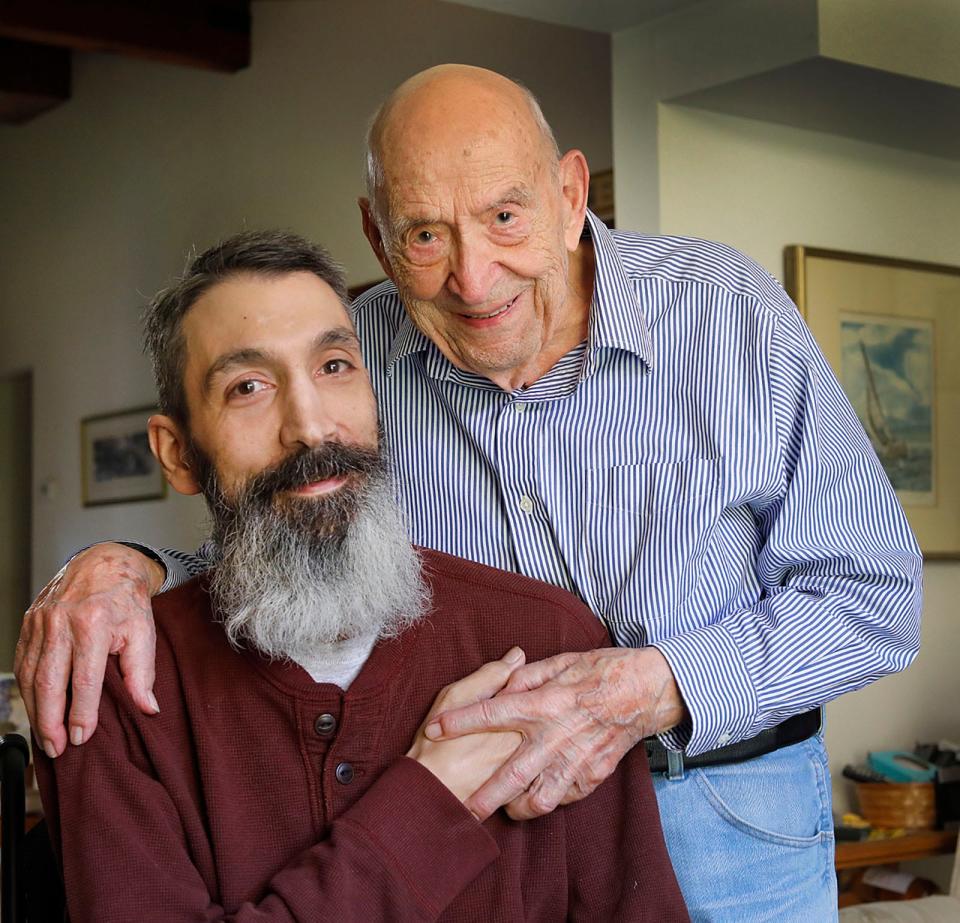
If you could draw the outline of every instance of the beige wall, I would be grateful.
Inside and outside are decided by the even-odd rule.
[[[563,146],[581,146],[598,170],[610,167],[610,54],[607,36],[478,11],[432,0],[355,0],[349,3],[277,1],[253,4],[253,67],[236,75],[222,75],[96,55],[75,56],[73,100],[25,127],[0,127],[0,324],[0,373],[33,368],[35,390],[33,583],[36,590],[73,548],[95,539],[121,535],[192,549],[204,533],[200,503],[174,495],[163,501],[85,509],[80,504],[79,421],[83,416],[147,404],[154,395],[147,364],[139,351],[138,313],[143,300],[182,267],[185,250],[195,243],[202,247],[243,227],[285,226],[322,240],[347,266],[353,284],[381,275],[361,233],[355,199],[361,191],[361,144],[368,116],[393,85],[424,67],[450,60],[485,65],[517,77],[538,93]]]
[[[723,240],[749,253],[780,279],[783,274],[782,247],[797,243],[960,265],[960,164],[821,134],[667,105],[660,109],[660,187],[662,231]],[[845,762],[864,760],[867,749],[908,748],[917,740],[960,737],[960,668],[960,619],[955,602],[960,591],[960,564],[937,562],[925,566],[925,603],[921,654],[910,669],[827,706],[827,735],[838,807],[848,803],[849,787],[838,775]],[[618,149],[617,169],[625,169]]]

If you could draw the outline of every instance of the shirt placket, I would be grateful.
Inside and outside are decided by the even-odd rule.
[[[298,703],[297,708],[302,744],[312,774],[311,787],[314,793],[314,811],[315,823],[319,831],[326,831],[337,813],[334,788],[330,783],[328,767],[332,745],[339,734],[342,717],[342,695],[333,694],[320,700]]]
[[[519,571],[528,576],[572,590],[570,576],[557,547],[540,478],[541,462],[541,442],[540,433],[542,406],[540,402],[521,393],[499,408],[497,419],[496,468],[505,514],[508,521]]]

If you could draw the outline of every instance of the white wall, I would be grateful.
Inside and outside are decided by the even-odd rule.
[[[721,240],[746,251],[780,279],[783,274],[783,245],[797,243],[960,265],[960,163],[824,134],[676,106],[659,107],[661,232],[688,233]]]
[[[678,107],[661,106],[659,124],[661,231],[723,240],[749,253],[780,279],[783,274],[783,246],[795,243],[960,265],[960,164],[822,134]],[[838,777],[844,763],[864,760],[867,749],[908,748],[916,741],[960,736],[960,668],[960,629],[956,601],[960,588],[960,563],[936,562],[926,565],[922,650],[912,668],[827,706],[827,734],[838,806],[847,803],[850,785]],[[618,149],[616,169],[625,168]]]
[[[245,226],[286,226],[324,242],[347,266],[352,284],[381,275],[361,233],[355,199],[361,192],[361,149],[367,118],[394,85],[424,67],[451,60],[488,66],[520,79],[538,94],[563,146],[580,146],[597,169],[610,167],[610,54],[607,36],[478,11],[432,0],[353,0],[349,4],[275,0],[253,4],[253,66],[237,75],[224,75],[95,55],[75,55],[73,100],[26,126],[0,128],[0,373],[33,368],[35,390],[33,583],[36,591],[70,551],[93,539],[122,535],[192,549],[203,534],[201,503],[174,495],[162,501],[84,509],[80,500],[79,421],[83,416],[147,404],[154,394],[147,364],[139,352],[138,312],[144,300],[182,268],[185,251],[194,243],[202,247]],[[53,486],[50,498],[39,496],[44,483]]]

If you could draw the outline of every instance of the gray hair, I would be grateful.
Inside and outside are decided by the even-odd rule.
[[[282,507],[254,502],[246,490],[232,502],[206,495],[214,519],[220,557],[212,573],[210,591],[228,638],[234,646],[251,645],[272,659],[292,659],[304,666],[324,649],[346,638],[396,638],[429,610],[429,591],[421,576],[420,557],[412,545],[388,475],[384,470],[370,473],[370,480],[351,497],[340,500],[345,509],[353,505],[342,537],[326,530],[338,515],[329,509],[333,499]]]
[[[379,205],[379,196],[383,188],[385,177],[381,153],[381,143],[383,128],[392,105],[393,96],[381,104],[370,119],[365,143],[366,188],[372,214],[378,226],[383,233]],[[512,81],[522,93],[546,148],[559,160],[561,155],[553,130],[547,121],[537,98],[531,90],[518,81]]]
[[[346,307],[348,298],[344,271],[323,248],[295,234],[278,230],[242,232],[227,239],[191,259],[184,273],[174,285],[157,293],[143,313],[144,351],[151,359],[161,411],[183,425],[189,420],[183,379],[186,360],[186,348],[182,330],[183,319],[199,298],[216,284],[239,275],[274,277],[296,272],[311,272],[329,285]]]

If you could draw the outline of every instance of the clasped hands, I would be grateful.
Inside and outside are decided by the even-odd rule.
[[[555,656],[532,664],[515,666],[502,688],[491,697],[481,696],[471,705],[438,700],[421,733],[428,740],[443,742],[496,732],[513,732],[510,754],[496,771],[464,800],[465,805],[482,820],[503,805],[513,819],[527,819],[547,814],[559,805],[577,801],[594,791],[614,770],[623,756],[645,736],[673,727],[683,719],[684,710],[674,677],[663,655],[654,648],[634,649],[609,648]]]

